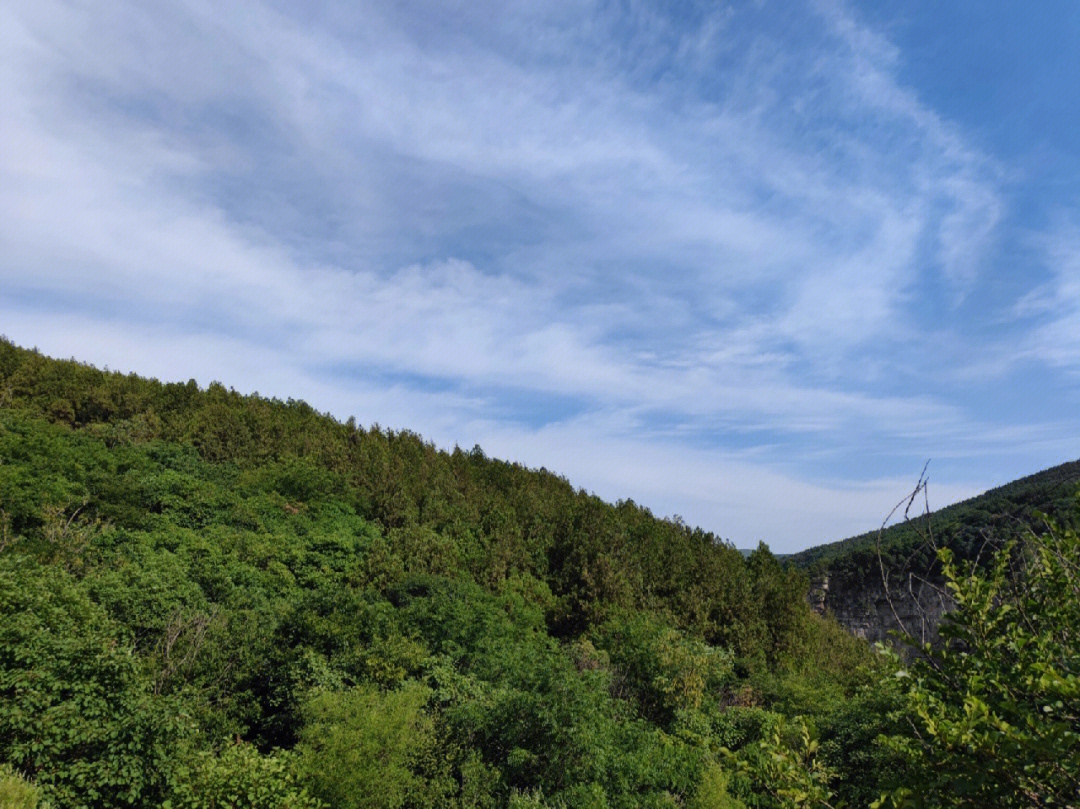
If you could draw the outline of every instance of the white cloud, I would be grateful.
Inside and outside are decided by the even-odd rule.
[[[1029,337],[1018,350],[1010,352],[1011,360],[1029,359],[1068,369],[1075,373],[1080,372],[1080,223],[1080,217],[1061,213],[1052,231],[1039,240],[1044,264],[1051,277],[1048,281],[1037,286],[1017,302],[1014,313],[1021,318],[1034,318],[1036,324]]]
[[[330,20],[251,1],[226,8],[193,0],[164,9],[134,3],[95,8],[39,2],[1,10],[0,273],[2,332],[48,351],[174,378],[220,378],[242,389],[305,398],[335,414],[417,429],[443,443],[473,444],[565,472],[582,485],[675,507],[725,534],[749,537],[757,528],[810,540],[870,514],[896,481],[811,483],[777,458],[807,450],[808,435],[830,445],[932,444],[960,453],[973,424],[961,405],[933,392],[908,394],[871,384],[852,358],[871,351],[889,374],[897,348],[917,339],[908,309],[931,243],[939,273],[962,294],[978,281],[979,261],[1004,211],[997,167],[895,78],[899,52],[837,5],[804,19],[805,37],[765,28],[740,41],[746,10],[727,9],[684,31],[659,12],[643,10],[617,45],[604,7],[551,4],[461,10],[447,30],[429,30],[394,7],[331,6]],[[500,388],[573,399],[575,416],[552,415],[547,425],[493,415]],[[768,432],[757,448],[706,452],[693,443]],[[379,382],[410,377],[439,383]]]

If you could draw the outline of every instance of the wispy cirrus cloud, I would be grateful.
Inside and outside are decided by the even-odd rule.
[[[1017,302],[1015,312],[1019,317],[1032,320],[1034,325],[1027,340],[1007,355],[1012,361],[1033,360],[1061,368],[1072,374],[1080,373],[1080,217],[1063,211],[1052,228],[1038,240],[1039,249],[1048,278],[1033,288]]]
[[[417,429],[445,444],[485,442],[492,450],[564,471],[577,482],[674,510],[736,539],[756,536],[751,515],[768,509],[776,486],[793,502],[827,503],[803,535],[796,519],[777,520],[769,537],[780,546],[863,525],[868,500],[930,450],[971,459],[973,432],[1005,456],[1021,441],[934,380],[936,334],[924,322],[926,289],[946,288],[958,307],[981,288],[983,258],[999,238],[1007,207],[1006,171],[899,80],[900,52],[845,5],[689,7],[676,15],[661,5],[562,4],[314,4],[301,9],[260,1],[221,7],[193,0],[162,8],[138,5],[21,4],[2,12],[0,101],[6,109],[0,158],[1,330],[20,341],[161,376],[219,377],[247,389],[308,398],[340,415]],[[741,518],[709,503],[702,479],[739,492]],[[982,480],[973,467],[958,467],[954,496]]]

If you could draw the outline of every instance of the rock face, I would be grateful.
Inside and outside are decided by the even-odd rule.
[[[846,581],[833,576],[828,571],[812,580],[808,597],[811,605],[819,614],[831,613],[839,623],[855,635],[873,643],[878,641],[896,644],[889,631],[906,632],[921,643],[936,643],[941,622],[945,614],[954,608],[955,604],[938,579],[925,580],[909,573],[898,581],[890,581],[887,588],[879,577],[869,577],[859,582]]]

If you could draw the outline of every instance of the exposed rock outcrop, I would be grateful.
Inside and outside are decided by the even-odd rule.
[[[909,573],[899,581],[890,581],[887,587],[879,577],[869,577],[858,582],[846,581],[827,572],[812,580],[808,596],[811,606],[819,613],[831,613],[839,623],[857,636],[872,642],[894,642],[893,632],[907,632],[920,643],[937,641],[939,628],[945,614],[954,608],[955,604],[939,580],[925,580]]]

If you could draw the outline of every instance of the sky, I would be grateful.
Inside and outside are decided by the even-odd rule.
[[[929,464],[929,501],[935,508],[1080,455],[1080,6],[1074,2],[684,2],[281,2],[65,3],[17,0],[0,5],[0,335],[50,354],[170,380],[220,381],[243,392],[303,400],[338,417],[418,432],[441,447],[461,446],[553,471],[609,500],[629,499],[749,548],[761,540],[783,553],[877,527]]]

